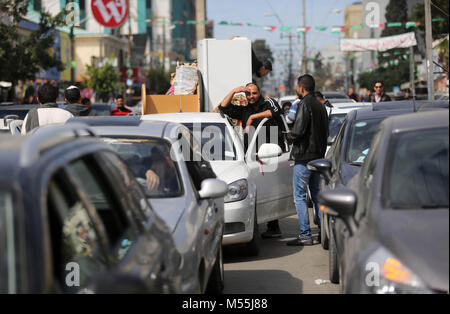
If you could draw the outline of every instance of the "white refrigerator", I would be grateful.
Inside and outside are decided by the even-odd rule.
[[[198,60],[199,68],[203,78],[204,90],[205,112],[212,112],[232,89],[252,82],[252,69],[251,46],[251,41],[244,38],[229,40],[206,39],[198,41]]]

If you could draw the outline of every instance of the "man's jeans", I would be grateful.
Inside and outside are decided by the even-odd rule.
[[[303,237],[307,237],[311,236],[311,234],[309,218],[307,202],[307,193],[308,185],[310,190],[312,201],[316,210],[319,210],[317,199],[320,187],[319,188],[320,180],[320,174],[312,172],[307,169],[306,163],[304,164],[299,163],[294,165],[293,182],[294,200],[296,207],[298,215],[300,227],[300,235]],[[319,222],[319,228],[320,226],[320,221]]]

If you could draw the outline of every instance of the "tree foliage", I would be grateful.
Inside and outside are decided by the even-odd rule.
[[[55,27],[63,25],[65,10],[53,18],[48,12],[42,11],[37,31],[32,31],[27,35],[19,34],[19,23],[24,20],[27,13],[30,0],[0,0],[0,63],[2,66],[0,73],[0,80],[8,81],[16,84],[19,80],[34,79],[36,74],[41,71],[55,67],[59,70],[63,69],[62,63],[51,50],[55,42]]]
[[[148,85],[151,94],[155,94],[156,95],[161,94],[165,94],[170,87],[170,74],[164,71],[163,67],[157,67],[159,68],[154,68],[150,69],[147,75]]]
[[[401,60],[400,56],[406,53],[406,49],[394,49],[387,51],[391,54],[386,55],[381,52],[378,57],[378,63],[381,67],[385,63],[397,58],[400,63],[394,67],[391,65],[387,68],[380,67],[371,73],[363,73],[359,75],[358,82],[361,88],[365,88],[372,90],[376,80],[382,80],[385,87],[385,91],[391,91],[393,87],[398,86],[409,81],[410,77],[409,61]],[[401,22],[403,25],[410,20],[407,13],[407,0],[390,0],[386,8],[386,24],[390,23]],[[381,34],[382,37],[393,36],[405,33],[405,27],[386,27]],[[395,57],[397,55],[400,57]]]
[[[88,87],[92,89],[97,93],[98,97],[104,101],[108,101],[108,94],[116,92],[120,89],[119,84],[119,77],[120,73],[117,73],[114,66],[108,62],[106,62],[105,65],[99,68],[93,64],[85,66],[87,67],[85,83]]]

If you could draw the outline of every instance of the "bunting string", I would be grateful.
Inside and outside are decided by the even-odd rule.
[[[281,32],[290,32],[294,31],[299,34],[305,34],[314,29],[315,31],[322,32],[329,31],[333,34],[340,34],[345,33],[346,30],[357,30],[369,27],[362,24],[347,26],[323,26],[307,27],[279,26],[281,27],[266,25],[260,25],[249,23],[242,23],[223,21],[215,22],[211,20],[198,21],[194,20],[183,21],[177,20],[170,23],[174,26],[195,25],[201,24],[208,25],[228,26],[235,27],[248,27],[259,28],[269,32],[273,32],[277,30]],[[394,27],[407,29],[418,28],[422,24],[419,22],[410,21],[405,23],[399,22],[392,22],[376,26],[370,28],[378,28],[382,29],[387,28],[394,28]],[[167,20],[161,19],[150,19],[148,22],[161,25],[169,24]],[[434,18],[431,22],[439,22],[447,20],[442,18]]]

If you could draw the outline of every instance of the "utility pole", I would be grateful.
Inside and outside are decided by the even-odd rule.
[[[428,90],[428,100],[434,100],[434,67],[433,61],[432,38],[432,30],[431,7],[431,0],[424,0],[425,8],[425,20],[426,42],[426,60],[427,68]]]
[[[76,79],[76,69],[74,66],[75,53],[75,49],[74,26],[75,26],[73,22],[70,28],[69,39],[70,37],[70,67],[71,79],[72,83],[75,83]],[[69,1],[71,2],[75,1],[73,0]]]
[[[409,48],[410,52],[410,78],[411,94],[414,100],[416,98],[415,83],[415,74],[414,53],[414,49],[412,46]]]
[[[293,94],[293,86],[292,82],[293,70],[293,42],[292,40],[294,36],[294,35],[290,33],[284,37],[282,33],[281,36],[282,39],[287,37],[289,40],[289,51],[288,78],[288,85],[287,90],[289,94]]]
[[[163,28],[163,52],[162,61],[164,73],[166,72],[166,19],[164,19]]]
[[[306,32],[304,32],[303,35],[303,49],[302,68],[302,74],[307,74],[308,70],[307,50]],[[306,11],[305,0],[303,0],[302,6],[303,8],[303,14],[302,12],[303,18],[303,27],[306,28]]]
[[[133,71],[131,66],[132,42],[131,43],[132,37],[131,14],[131,11],[130,2],[129,0],[127,2],[128,8],[128,56],[126,64],[127,68],[127,88],[128,102],[131,102],[132,96],[132,79]],[[128,85],[128,83],[131,79],[131,85]]]

